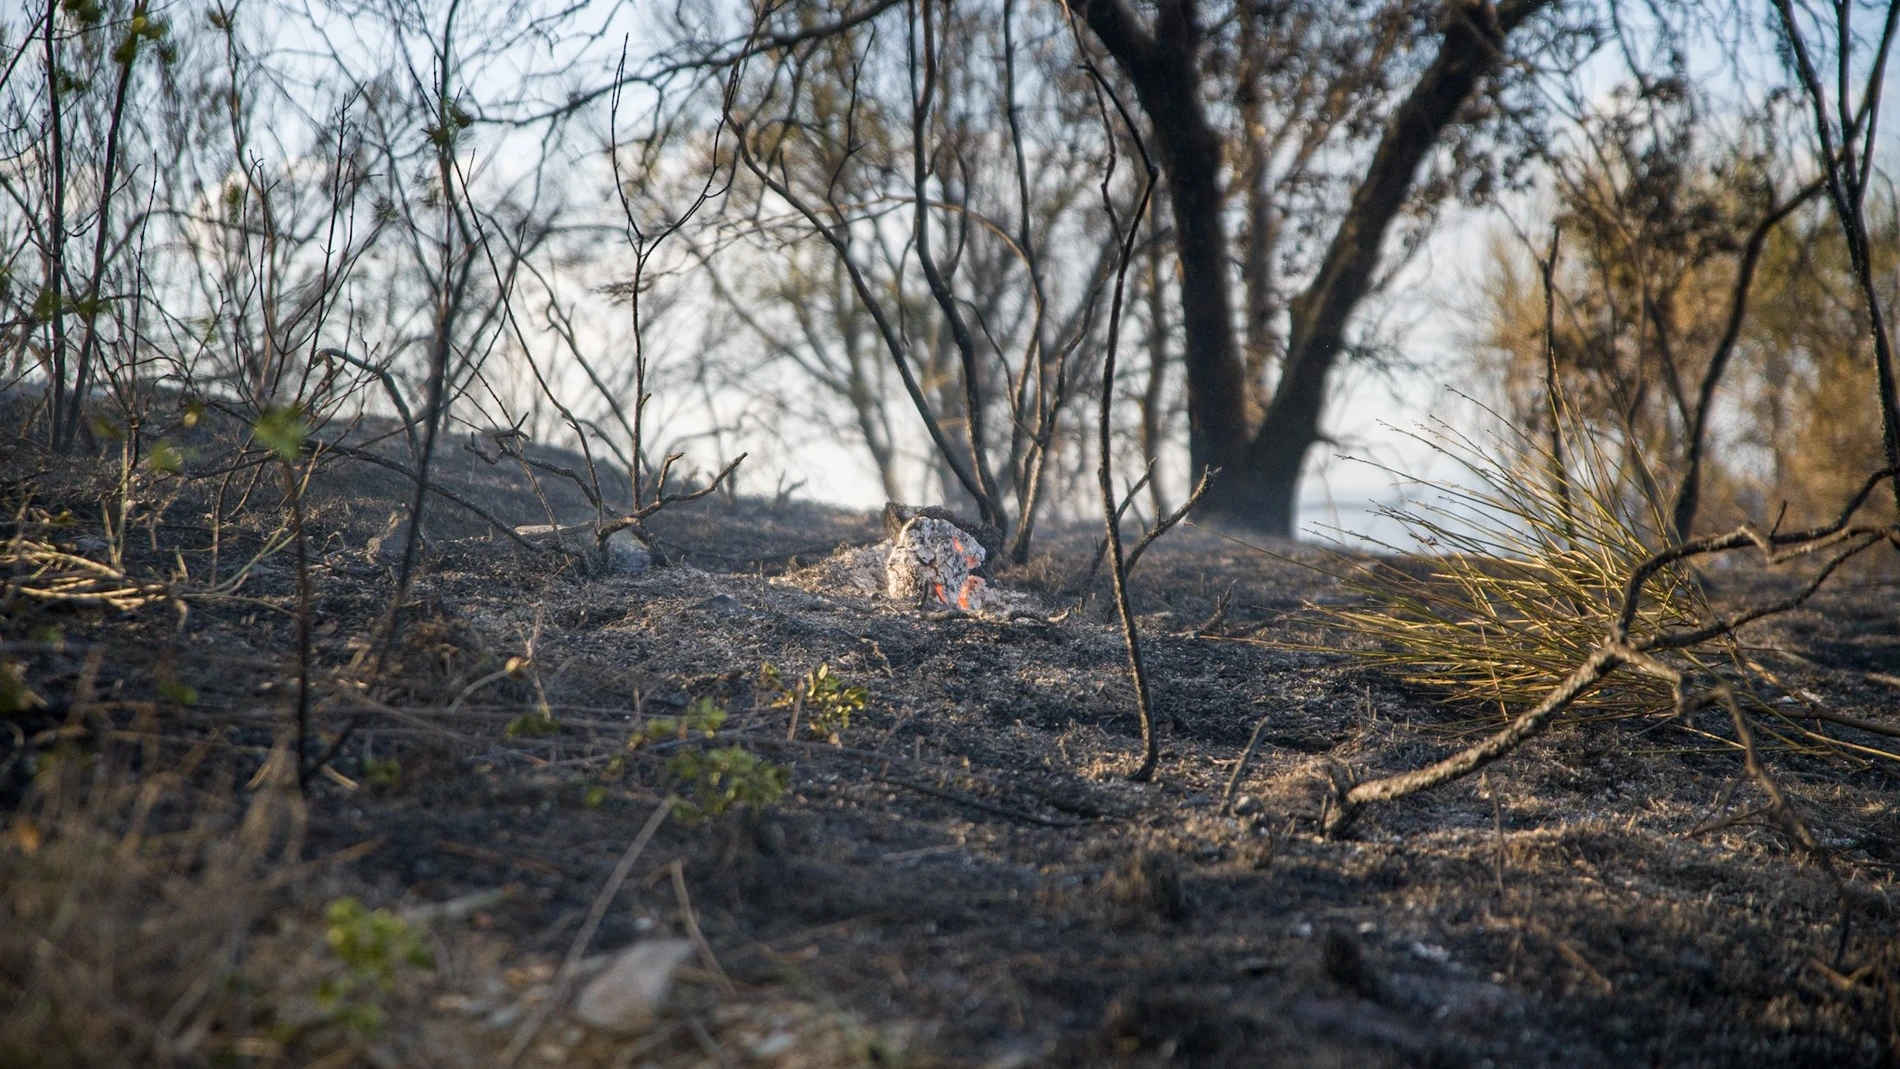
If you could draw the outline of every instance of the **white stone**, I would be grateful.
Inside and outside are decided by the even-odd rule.
[[[680,939],[653,939],[636,942],[621,952],[607,968],[584,987],[574,1005],[573,1014],[576,1019],[592,1028],[621,1033],[633,1033],[645,1028],[664,1005],[671,988],[675,969],[695,952],[692,942]]]

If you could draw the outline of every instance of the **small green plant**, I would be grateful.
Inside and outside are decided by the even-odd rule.
[[[173,678],[160,678],[157,684],[157,691],[161,698],[173,704],[188,708],[196,705],[199,697],[196,689]]]
[[[265,410],[252,429],[257,440],[288,464],[295,461],[309,433],[302,409],[296,406],[277,406]]]
[[[683,818],[694,821],[720,817],[738,807],[758,812],[776,803],[786,790],[786,769],[762,760],[746,749],[735,745],[699,752],[687,750],[673,756],[667,764],[668,773],[681,782],[684,792],[678,811]]]
[[[787,685],[778,669],[769,662],[760,668],[760,687],[771,695],[770,707],[801,709],[811,733],[836,745],[841,744],[842,734],[849,726],[852,715],[867,708],[869,693],[866,688],[848,684],[832,672],[827,662],[822,664]]]
[[[27,685],[24,665],[21,661],[8,659],[0,662],[0,715],[13,715],[44,706],[44,700]]]
[[[687,739],[697,735],[709,739],[713,738],[730,715],[710,698],[702,698],[677,717],[657,717],[647,720],[640,735],[629,742],[629,748],[636,748],[643,743],[655,743],[669,739]]]
[[[368,1038],[380,1032],[385,1016],[381,1001],[394,988],[400,967],[430,968],[433,962],[415,932],[401,919],[386,909],[368,910],[356,898],[346,897],[332,901],[326,908],[326,944],[343,967],[343,973],[324,982],[318,990],[318,1005],[331,1020]]]
[[[402,773],[400,762],[394,759],[365,758],[362,766],[364,777],[370,784],[376,787],[386,789],[394,788],[400,784]]]
[[[520,715],[509,722],[504,729],[504,737],[511,740],[519,738],[535,738],[555,734],[561,730],[557,720],[538,710]]]
[[[677,811],[685,820],[696,821],[720,817],[738,808],[758,812],[776,803],[786,790],[786,768],[763,760],[738,744],[707,749],[687,745],[669,757],[665,767],[667,775],[678,783],[682,798]],[[678,717],[653,717],[627,743],[629,752],[664,742],[693,743],[715,740],[730,714],[711,699],[700,699]],[[626,767],[622,758],[608,768],[609,775],[617,775]]]
[[[183,472],[186,459],[185,453],[177,447],[168,442],[162,440],[152,444],[146,455],[146,464],[152,471],[162,474],[176,475]]]

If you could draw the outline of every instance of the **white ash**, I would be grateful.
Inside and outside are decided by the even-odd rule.
[[[884,595],[887,582],[887,563],[893,544],[889,539],[868,546],[844,548],[800,574],[800,586],[812,591],[825,590],[872,597]]]

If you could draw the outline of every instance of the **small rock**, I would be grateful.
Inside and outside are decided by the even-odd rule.
[[[694,951],[692,942],[680,939],[656,939],[637,942],[625,949],[602,973],[587,984],[575,1002],[573,1014],[583,1024],[606,1031],[630,1033],[645,1027],[664,1004],[672,985],[674,972]]]
[[[1676,965],[1683,971],[1707,977],[1715,972],[1715,967],[1709,958],[1693,948],[1683,948],[1676,957]]]
[[[624,575],[640,575],[650,569],[653,563],[653,554],[628,530],[622,530],[609,536],[604,552],[605,571],[609,574]]]
[[[729,594],[720,593],[695,604],[695,608],[719,616],[731,616],[743,611],[744,606]]]
[[[748,1053],[755,1059],[760,1060],[776,1058],[792,1050],[798,1042],[798,1036],[791,1032],[779,1031],[749,1045]]]

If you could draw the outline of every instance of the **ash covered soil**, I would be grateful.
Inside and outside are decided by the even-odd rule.
[[[1814,860],[1798,856],[1766,817],[1738,756],[1688,725],[1650,721],[1567,725],[1468,780],[1365,813],[1344,841],[1316,834],[1328,768],[1398,772],[1451,752],[1481,722],[1355,663],[1299,609],[1339,595],[1323,575],[1194,528],[1158,542],[1131,579],[1162,736],[1157,779],[1130,783],[1140,748],[1122,637],[1103,591],[1078,612],[1071,586],[1087,570],[1094,531],[1045,531],[1032,564],[995,577],[1039,608],[1004,621],[916,609],[826,586],[823,558],[882,537],[878,519],[798,503],[710,498],[666,510],[650,523],[676,562],[635,576],[589,576],[573,562],[527,552],[439,499],[400,641],[373,704],[318,686],[313,749],[356,720],[329,773],[310,782],[305,856],[322,859],[298,894],[400,908],[462,900],[421,1008],[377,1050],[399,1064],[481,1063],[509,1043],[572,944],[609,873],[667,789],[667,746],[626,747],[647,723],[710,699],[731,713],[717,736],[787,768],[786,795],[761,816],[662,825],[586,949],[602,954],[659,933],[688,934],[668,864],[677,858],[699,930],[727,978],[687,969],[682,1008],[637,1040],[603,1037],[550,1018],[522,1064],[1425,1066],[1870,1066],[1893,1064],[1894,972],[1851,973],[1895,944],[1896,780],[1879,766],[1778,758],[1779,781],[1830,852],[1847,897]],[[258,562],[239,599],[119,612],[16,606],[4,624],[48,704],[42,729],[69,710],[91,644],[110,644],[93,686],[101,694],[147,695],[160,677],[190,684],[191,705],[163,702],[142,728],[182,748],[209,740],[239,790],[282,737],[294,686],[296,572],[289,552]],[[350,463],[314,484],[309,519],[319,675],[361,662],[396,583],[386,524],[406,485],[399,475]],[[1894,584],[1869,578],[1761,633],[1776,675],[1839,712],[1892,723],[1900,654]],[[759,680],[768,662],[789,677],[823,666],[869,695],[835,744],[791,723]],[[548,521],[520,472],[445,453],[446,482],[510,524]],[[204,505],[186,495],[127,551],[203,561],[210,540]],[[549,479],[540,490],[561,520],[589,518],[573,490]],[[1260,742],[1228,810],[1222,792],[1257,724]],[[31,648],[25,637],[51,622],[65,644]],[[222,544],[227,570],[260,535]],[[554,725],[522,725],[540,707]]]

